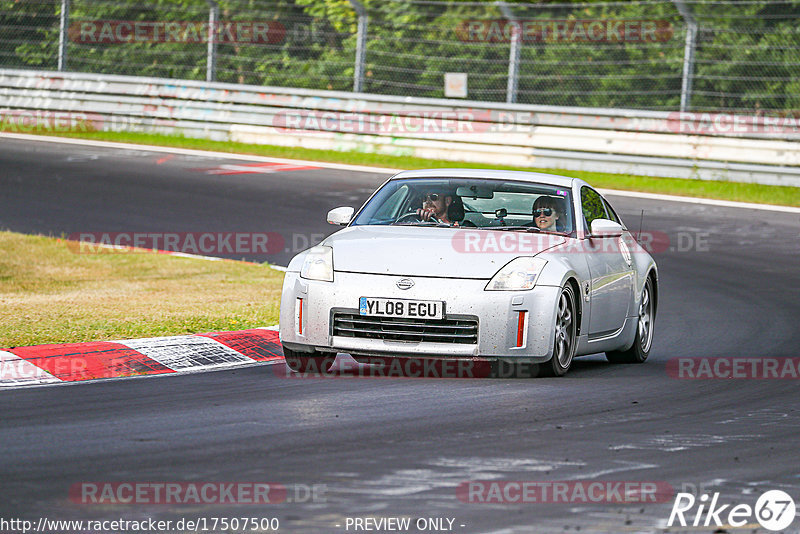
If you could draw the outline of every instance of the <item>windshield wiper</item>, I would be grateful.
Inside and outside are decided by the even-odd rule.
[[[525,226],[517,225],[515,226],[510,226],[488,227],[484,227],[485,229],[496,230],[510,231],[511,230],[522,230],[528,232],[533,232],[538,233],[542,231],[536,226]]]
[[[413,221],[409,222],[402,222],[398,223],[396,222],[392,225],[403,226],[412,226],[435,227],[451,227],[449,224],[441,222],[431,221]]]

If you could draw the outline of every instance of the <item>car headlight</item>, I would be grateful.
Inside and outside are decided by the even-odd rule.
[[[332,247],[319,245],[308,250],[306,254],[304,262],[301,269],[300,276],[306,279],[333,282],[333,252]]]
[[[499,291],[528,290],[533,288],[539,275],[548,261],[539,258],[529,257],[520,257],[511,261],[498,271],[489,282],[485,288],[488,291]]]

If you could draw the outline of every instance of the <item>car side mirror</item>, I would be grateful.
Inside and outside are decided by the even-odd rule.
[[[592,221],[591,226],[591,231],[592,237],[609,238],[620,237],[623,232],[623,228],[619,223],[606,219],[599,218]]]
[[[327,222],[334,225],[347,225],[351,220],[353,216],[354,212],[354,207],[339,207],[329,211],[327,215]]]

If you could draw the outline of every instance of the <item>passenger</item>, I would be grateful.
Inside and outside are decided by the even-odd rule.
[[[562,214],[560,200],[550,196],[539,196],[534,203],[532,212],[535,225],[542,231],[562,231],[558,222]]]

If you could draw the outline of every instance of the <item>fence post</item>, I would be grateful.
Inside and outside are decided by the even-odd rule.
[[[518,82],[521,42],[521,28],[518,20],[506,3],[501,0],[495,3],[500,9],[503,15],[509,22],[512,26],[509,61],[506,101],[508,103],[513,103],[517,102]]]
[[[209,82],[215,81],[216,77],[217,36],[217,29],[219,25],[219,6],[217,0],[206,0],[209,6],[209,15],[207,53],[207,58],[206,81]]]
[[[58,55],[58,71],[65,71],[67,67],[67,50],[68,36],[69,16],[70,0],[61,0],[60,29]]]
[[[363,77],[366,48],[366,41],[368,25],[368,21],[367,12],[363,5],[357,0],[348,0],[356,12],[358,16],[357,38],[355,59],[353,91],[357,93],[363,91]]]
[[[691,107],[691,97],[693,81],[694,57],[696,45],[697,29],[697,22],[690,10],[688,9],[683,0],[673,0],[678,10],[686,22],[687,26],[684,55],[681,96],[680,112],[688,111]]]

